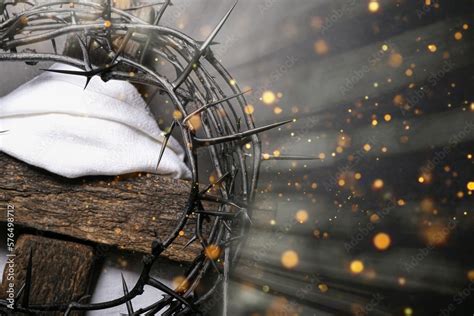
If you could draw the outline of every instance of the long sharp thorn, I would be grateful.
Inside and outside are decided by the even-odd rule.
[[[57,50],[57,46],[56,41],[53,37],[53,39],[51,39],[52,45],[54,52],[57,56],[58,53]]]
[[[197,138],[194,139],[198,145],[205,146],[215,145],[227,142],[245,139],[250,136],[256,134],[281,126],[289,123],[294,121],[292,120],[288,120],[286,121],[280,122],[261,127],[238,133],[231,135],[213,138],[209,138],[205,139]]]
[[[157,170],[158,168],[162,158],[169,139],[173,130],[176,125],[176,121],[174,121],[171,126],[169,130],[169,131],[164,134],[164,140],[161,148],[159,158],[156,167]]]
[[[200,113],[208,108],[219,104],[225,102],[243,95],[251,91],[251,89],[250,89],[243,92],[230,96],[202,106],[196,110],[189,114],[183,119],[183,123],[185,123],[192,117]]]
[[[219,178],[215,183],[210,184],[204,189],[199,193],[201,194],[205,194],[208,190],[212,188],[213,186],[218,185],[230,175],[230,172],[227,172]]]
[[[92,78],[92,76],[88,76],[86,79],[86,84],[85,82],[84,91],[86,89]]]
[[[282,155],[278,156],[270,155],[264,155],[262,156],[263,160],[321,160],[320,158],[312,156],[308,156],[290,155]]]
[[[122,284],[124,295],[128,295],[129,291],[128,292],[128,287],[124,278],[123,273],[121,273],[122,283]],[[129,299],[126,303],[127,311],[129,316],[133,315],[133,313],[134,313],[132,304],[130,300]]]
[[[184,250],[185,249],[195,241],[196,241],[197,237],[195,234],[183,247],[182,250]]]
[[[177,79],[173,82],[173,86],[175,89],[181,85],[186,79],[189,75],[198,61],[212,42],[218,33],[225,23],[235,7],[239,1],[236,1],[232,7],[231,7],[208,37],[202,44],[189,63]]]
[[[28,262],[25,279],[25,287],[23,295],[22,303],[22,307],[28,307],[31,287],[32,271],[32,263],[33,251],[31,247],[30,250]]]
[[[235,217],[237,213],[230,212],[226,212],[210,211],[197,211],[194,213],[200,214],[213,216],[224,217]]]

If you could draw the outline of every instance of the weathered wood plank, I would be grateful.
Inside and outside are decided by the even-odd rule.
[[[28,299],[29,304],[64,304],[81,299],[89,294],[90,285],[95,259],[93,247],[78,243],[31,235],[21,235],[17,241],[14,254],[14,280],[7,280],[9,265],[6,265],[3,274],[3,280],[1,288],[1,296],[5,296],[10,283],[14,284],[13,288],[15,293],[19,292],[25,281],[30,254],[32,255],[32,268],[30,288]],[[26,291],[23,290],[17,303],[23,302]],[[48,315],[60,315],[60,313],[47,312]],[[74,312],[74,315],[82,315],[85,313]]]
[[[174,228],[186,204],[191,185],[188,181],[171,179],[166,177],[150,174],[138,174],[115,177],[87,177],[76,179],[67,179],[21,162],[0,152],[0,201],[13,205],[15,209],[15,224],[36,229],[65,235],[133,251],[146,252],[151,251],[151,243],[155,236],[164,239]],[[193,228],[184,229],[185,235],[180,238],[162,254],[172,260],[188,262],[201,250],[195,242],[183,251],[182,248],[190,237]],[[6,215],[3,211],[0,216],[0,221],[6,221]]]

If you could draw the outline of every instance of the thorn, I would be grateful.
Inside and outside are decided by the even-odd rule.
[[[84,89],[87,87],[91,79],[95,76],[101,74],[101,75],[105,73],[118,65],[118,63],[116,63],[109,66],[98,68],[94,70],[82,71],[69,70],[49,69],[41,69],[39,70],[50,72],[62,74],[73,75],[83,76],[86,77],[86,83]]]
[[[197,237],[195,234],[182,248],[181,250],[184,250],[185,249],[191,244],[195,241],[196,241]]]
[[[31,287],[32,269],[32,262],[33,252],[32,248],[30,248],[30,252],[28,262],[25,279],[25,287],[22,301],[21,305],[25,308],[28,307]]]
[[[226,142],[234,141],[244,139],[252,135],[257,134],[289,123],[294,121],[292,120],[288,120],[286,121],[280,122],[261,127],[238,133],[231,135],[224,136],[220,137],[203,139],[199,138],[193,138],[197,143],[202,146],[207,146],[214,145]]]
[[[238,94],[233,95],[208,104],[202,106],[196,110],[189,114],[183,119],[183,123],[185,123],[192,117],[200,113],[208,108],[216,105],[230,100],[234,98],[236,98],[245,94],[253,90],[250,89],[248,90],[247,90]]]
[[[320,158],[316,157],[308,156],[288,155],[283,155],[277,156],[265,154],[263,154],[262,157],[263,160],[321,160]]]
[[[219,178],[215,183],[210,184],[204,189],[200,192],[201,195],[205,194],[208,190],[212,188],[213,186],[218,185],[226,178],[230,175],[230,172],[227,172]]]
[[[189,63],[176,80],[172,84],[175,89],[181,85],[186,79],[189,75],[193,69],[195,65],[202,56],[208,47],[212,42],[222,27],[225,23],[235,7],[239,1],[236,1],[232,7],[231,7],[208,37],[202,44],[196,53],[191,59]]]
[[[200,214],[213,216],[224,217],[234,217],[240,213],[231,212],[227,212],[211,211],[195,211],[196,214]]]
[[[157,170],[158,168],[164,153],[164,151],[167,146],[168,141],[171,136],[172,132],[176,125],[176,121],[173,121],[172,125],[170,126],[169,131],[164,134],[164,139],[160,152],[158,161],[156,167]]]
[[[133,307],[131,301],[132,300],[128,300],[126,303],[128,315],[130,316],[134,314]],[[128,289],[126,282],[124,278],[123,273],[121,273],[122,283],[122,284],[124,295],[128,295],[129,292]]]

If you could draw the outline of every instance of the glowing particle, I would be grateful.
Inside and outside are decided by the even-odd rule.
[[[249,104],[245,106],[244,110],[246,114],[250,114],[249,115],[254,113],[254,109],[255,110],[253,105]]]
[[[229,82],[230,85],[236,85],[236,80],[235,79],[231,79]]]
[[[300,210],[296,213],[295,217],[298,222],[302,224],[308,220],[308,212],[305,210]]]
[[[183,292],[187,290],[189,284],[188,283],[185,276],[178,276],[174,278],[173,277],[172,283],[174,288],[178,290],[178,292]]]
[[[176,110],[177,111],[173,111],[173,118],[176,120],[180,120],[183,116],[183,115],[180,111]]]
[[[390,114],[385,114],[384,116],[384,120],[387,122],[389,122],[391,119],[392,118]]]
[[[276,222],[273,218],[270,222],[270,223],[272,226],[276,224]]]
[[[419,184],[420,183],[424,183],[425,181],[424,177],[422,176],[421,175],[418,179]]]
[[[378,190],[382,188],[383,188],[384,184],[383,180],[381,179],[377,179],[373,181],[372,187],[377,190]]]
[[[275,107],[273,111],[274,111],[274,113],[278,115],[279,114],[281,114],[283,112],[282,108],[278,107]]]
[[[311,184],[311,188],[313,189],[316,189],[318,186],[316,182],[314,182]]]
[[[321,159],[325,159],[326,157],[325,153],[321,153],[317,156]]]
[[[380,216],[377,214],[375,213],[370,216],[370,220],[372,223],[376,223],[380,221]]]
[[[270,289],[271,288],[267,285],[263,285],[265,286],[262,286],[262,291],[266,293],[268,293]]]
[[[266,153],[265,153],[262,155],[264,160],[266,160],[270,159],[270,154]]]
[[[206,257],[207,257],[212,260],[217,260],[215,259],[219,258],[221,251],[220,247],[214,244],[212,244],[208,246],[207,245],[205,253]]]
[[[370,151],[372,147],[371,146],[370,144],[365,144],[363,147],[363,148],[366,152]]]
[[[398,280],[398,282],[400,286],[404,286],[406,283],[406,278],[402,277],[399,277]]]
[[[378,121],[374,119],[373,121],[372,119],[371,125],[374,126],[378,125]]]
[[[358,260],[355,260],[351,262],[350,267],[350,271],[355,274],[357,274],[361,273],[364,269],[364,265],[362,261]]]
[[[461,32],[457,32],[454,34],[454,38],[457,40],[461,40],[463,36]]]
[[[388,49],[388,45],[384,44],[382,46],[382,50],[385,51],[389,50]]]
[[[427,47],[429,51],[433,53],[437,51],[437,46],[434,44],[429,44]]]
[[[469,281],[474,282],[474,268],[473,270],[469,270],[467,274],[467,277]]]
[[[107,20],[105,20],[104,23],[104,27],[108,28],[111,27],[112,23],[111,21]]]
[[[354,177],[356,180],[360,180],[362,177],[361,173],[357,172],[358,173],[355,173]]]
[[[281,262],[284,267],[288,269],[291,269],[297,266],[299,261],[299,258],[297,253],[293,250],[288,250],[284,252],[283,253],[281,257]]]
[[[251,143],[247,143],[245,146],[246,149],[251,149]]]
[[[468,154],[467,157],[468,159],[472,159],[473,155],[472,157],[472,154]]]
[[[413,311],[412,308],[408,307],[407,306],[404,310],[404,315],[407,316],[411,316],[413,315]]]
[[[342,187],[343,186],[345,185],[345,180],[343,179],[339,179],[338,181],[338,185]]]
[[[373,13],[377,12],[379,10],[380,6],[378,2],[376,1],[371,1],[370,3],[369,1],[368,7],[369,11]]]
[[[321,292],[324,293],[328,291],[328,286],[325,284],[319,284],[318,287]]]
[[[273,154],[275,157],[279,157],[281,154],[282,153],[278,150],[274,150],[273,153]]]
[[[179,236],[184,236],[185,234],[186,233],[182,230],[179,231]]]
[[[273,91],[268,90],[266,91],[264,91],[262,95],[262,100],[265,104],[269,105],[273,104],[276,100],[276,96]]]
[[[411,77],[413,74],[413,70],[412,69],[408,69],[405,71],[405,75],[409,77]]]
[[[374,236],[373,241],[374,246],[379,250],[387,250],[391,243],[391,239],[389,235],[385,233],[379,233]]]
[[[319,40],[317,40],[314,44],[314,48],[315,52],[319,55],[323,55],[327,53],[329,50],[329,48],[325,40],[321,39]]]
[[[403,62],[403,57],[399,53],[395,53],[390,55],[388,63],[390,67],[395,68],[397,68],[401,66]]]
[[[474,181],[471,181],[467,183],[467,189],[470,191],[474,191]]]
[[[464,30],[466,30],[470,27],[469,26],[468,24],[463,24],[463,26],[462,26]]]

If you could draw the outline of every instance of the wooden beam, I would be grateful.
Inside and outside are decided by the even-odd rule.
[[[95,261],[95,255],[92,247],[74,242],[64,241],[39,236],[27,235],[21,235],[18,239],[15,247],[13,273],[14,279],[8,280],[9,263],[5,266],[1,288],[1,297],[6,299],[7,291],[10,287],[18,294],[25,283],[29,260],[31,254],[31,276],[29,290],[23,290],[16,303],[21,304],[25,301],[25,296],[28,292],[28,303],[33,305],[38,304],[64,304],[86,298],[90,291]],[[47,312],[48,315],[61,315],[64,313],[54,312]],[[84,312],[74,312],[73,315],[84,315]]]
[[[29,165],[0,152],[0,202],[12,205],[15,210],[15,224],[43,231],[61,234],[84,240],[117,247],[121,249],[149,253],[153,239],[157,237],[162,240],[176,227],[178,220],[186,205],[191,186],[190,182],[145,173],[113,177],[87,177],[75,179],[67,179]],[[182,248],[191,237],[195,226],[184,228],[184,235],[177,238],[176,242],[162,254],[173,261],[191,262],[201,249],[198,243],[193,243],[183,252]],[[1,212],[0,221],[6,222],[6,212]]]

